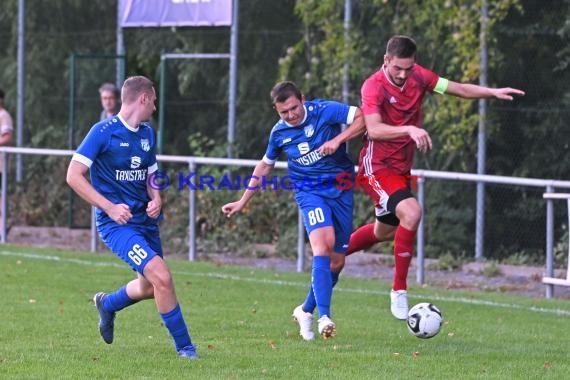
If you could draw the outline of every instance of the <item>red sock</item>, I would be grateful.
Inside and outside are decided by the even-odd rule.
[[[396,229],[394,241],[394,256],[395,262],[393,286],[393,290],[407,290],[407,276],[412,257],[415,241],[416,231],[412,231],[405,228],[400,225]]]
[[[363,226],[359,228],[351,234],[349,242],[349,246],[345,254],[346,257],[355,252],[369,248],[373,245],[379,241],[374,234],[374,222]]]

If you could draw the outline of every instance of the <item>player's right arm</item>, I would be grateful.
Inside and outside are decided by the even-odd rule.
[[[274,166],[274,163],[269,163],[263,160],[261,160],[255,167],[248,184],[247,188],[240,199],[240,200],[222,206],[222,211],[227,217],[231,217],[234,214],[242,210],[261,187],[263,183],[263,179],[267,177],[271,172]]]
[[[72,160],[68,168],[66,180],[70,187],[83,199],[92,205],[103,210],[112,220],[119,224],[126,224],[132,216],[130,212],[129,207],[125,204],[114,204],[98,192],[95,189],[87,179],[86,174],[89,168],[84,164],[76,160]]]
[[[379,141],[384,140],[392,140],[399,137],[408,136],[416,143],[418,150],[424,152],[432,148],[432,141],[427,131],[412,125],[394,126],[384,123],[380,114],[378,113],[373,113],[364,116],[368,137],[373,140]]]

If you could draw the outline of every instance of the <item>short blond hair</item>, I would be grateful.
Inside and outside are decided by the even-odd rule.
[[[121,94],[121,101],[124,103],[131,103],[137,100],[138,97],[143,93],[151,93],[154,87],[153,82],[149,79],[143,76],[133,76],[126,79],[122,87]]]

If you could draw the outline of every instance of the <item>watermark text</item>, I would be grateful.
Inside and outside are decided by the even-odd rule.
[[[422,176],[412,175],[401,175],[379,176],[357,175],[346,172],[342,172],[335,175],[328,175],[313,177],[295,178],[289,175],[279,176],[275,175],[271,176],[239,175],[230,176],[226,175],[216,176],[204,174],[178,172],[175,176],[177,180],[175,184],[165,172],[155,171],[148,176],[147,183],[152,189],[161,191],[176,185],[178,191],[188,190],[193,191],[216,190],[287,190],[303,191],[336,189],[341,190],[358,190],[364,187],[371,187],[376,190],[381,190],[385,188],[402,188],[407,187],[413,190],[417,190],[417,180]]]

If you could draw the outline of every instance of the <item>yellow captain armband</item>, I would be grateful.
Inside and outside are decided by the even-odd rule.
[[[444,94],[448,87],[449,81],[450,80],[440,77],[433,91],[440,94]]]

